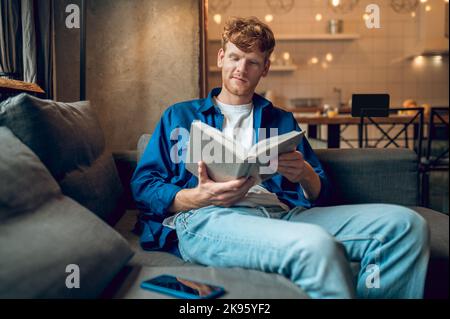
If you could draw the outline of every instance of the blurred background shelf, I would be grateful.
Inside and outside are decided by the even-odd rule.
[[[323,34],[304,34],[292,35],[288,34],[275,36],[277,41],[340,41],[346,41],[355,40],[360,38],[359,34],[350,33],[330,34],[325,33]],[[221,42],[221,38],[210,38],[209,41],[212,42]]]

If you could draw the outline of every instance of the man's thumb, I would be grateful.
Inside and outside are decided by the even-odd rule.
[[[209,179],[206,168],[206,165],[204,164],[205,163],[201,161],[199,162],[198,163],[198,175],[199,181],[200,183],[204,183],[208,181]]]

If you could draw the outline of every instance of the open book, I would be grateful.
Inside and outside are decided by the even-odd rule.
[[[276,174],[277,166],[277,161],[272,160],[277,159],[280,154],[288,152],[295,151],[305,132],[293,131],[285,134],[273,136],[269,138],[261,140],[255,144],[248,151],[241,146],[238,141],[231,139],[219,130],[208,125],[200,121],[195,121],[191,124],[190,135],[186,154],[185,163],[187,170],[198,177],[198,162],[202,161],[206,164],[208,176],[213,180],[217,182],[222,182],[244,177],[254,176],[258,184]]]

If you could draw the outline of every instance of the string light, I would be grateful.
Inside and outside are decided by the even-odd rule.
[[[424,64],[425,60],[423,56],[419,56],[415,57],[413,61],[416,66],[422,66]]]
[[[216,24],[220,24],[222,20],[222,16],[220,14],[216,14],[213,16],[213,20],[214,20]]]
[[[442,65],[442,61],[443,57],[440,55],[436,55],[432,57],[432,63],[433,65],[438,67]]]
[[[269,14],[268,13],[265,17],[265,21],[268,23],[272,22],[274,19],[273,15]]]

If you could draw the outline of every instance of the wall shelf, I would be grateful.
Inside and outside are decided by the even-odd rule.
[[[292,72],[297,70],[298,66],[296,65],[272,65],[269,70],[269,72]],[[220,69],[218,67],[214,66],[210,66],[209,68],[209,72],[214,73],[219,73],[220,71]]]
[[[412,53],[404,55],[390,61],[392,62],[389,63],[394,64],[404,62],[409,60],[413,60],[415,57],[422,56],[426,58],[437,56],[445,57],[448,58],[449,54],[448,50],[444,50],[438,51],[439,50],[433,51],[427,51],[423,50],[425,51],[419,51],[415,53]]]
[[[360,34],[346,33],[348,34],[343,33],[339,34],[328,34],[311,34],[289,35],[281,35],[275,36],[275,39],[279,41],[348,41],[355,40],[360,38]],[[213,38],[208,40],[211,42],[219,42],[222,40],[219,38]]]

